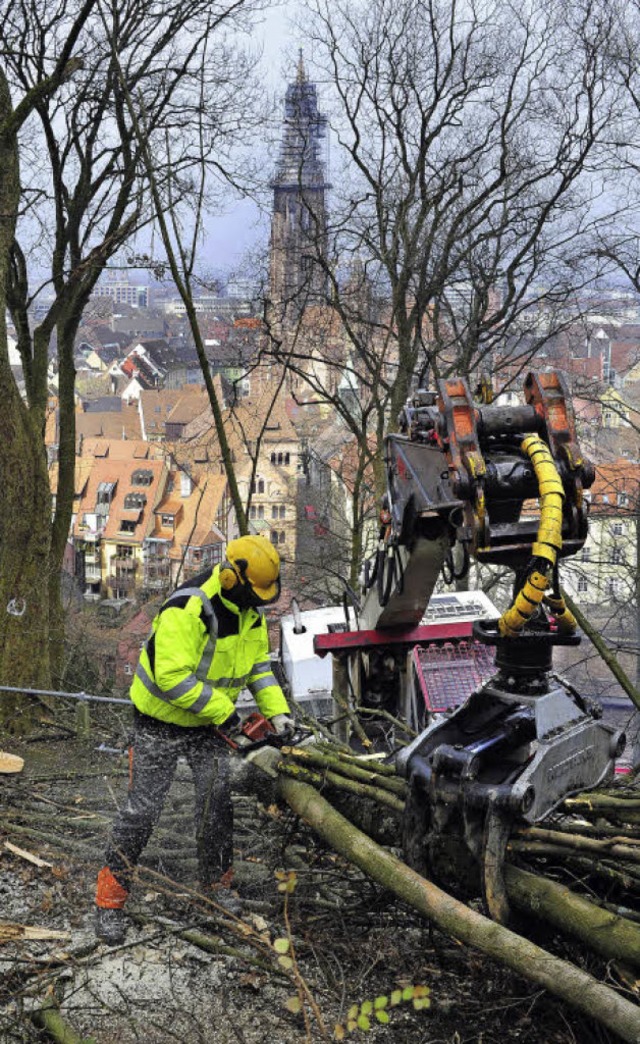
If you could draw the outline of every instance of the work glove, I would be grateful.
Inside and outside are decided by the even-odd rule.
[[[294,736],[297,731],[297,726],[294,720],[287,714],[277,714],[269,719],[279,737],[285,740]]]

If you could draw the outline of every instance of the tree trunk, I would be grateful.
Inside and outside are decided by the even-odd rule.
[[[6,323],[6,286],[20,196],[20,184],[17,134],[11,123],[12,105],[7,81],[0,69],[0,238],[0,386],[3,390],[3,402],[0,414],[0,440],[3,446],[0,470],[0,675],[0,682],[14,686],[22,684],[42,688],[50,687],[47,582],[49,561],[51,504],[46,462],[41,434],[20,395],[10,367]],[[0,721],[8,731],[19,731],[28,727],[33,701],[15,698],[0,701]]]
[[[64,667],[64,646],[65,624],[61,593],[61,576],[73,511],[75,488],[76,431],[75,414],[75,387],[76,373],[73,356],[74,343],[86,297],[79,301],[73,299],[57,325],[57,337],[59,368],[59,418],[58,479],[55,514],[53,520],[50,556],[51,564],[48,595],[49,599],[51,646],[51,673],[56,685],[61,685]]]
[[[546,989],[619,1035],[623,1041],[636,1042],[640,1039],[640,1009],[568,962],[555,957],[536,945],[484,917],[453,898],[419,875],[356,828],[333,808],[314,788],[285,777],[279,777],[279,791],[293,810],[333,847],[380,884],[387,888],[443,930]]]

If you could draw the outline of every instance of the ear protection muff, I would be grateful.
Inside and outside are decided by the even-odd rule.
[[[240,582],[240,578],[233,565],[227,559],[221,564],[219,576],[222,589],[226,591],[230,591]]]
[[[246,559],[238,559],[235,564],[226,560],[221,564],[219,575],[222,589],[226,591],[231,591],[239,583],[244,584],[247,582],[246,577],[246,571],[248,567],[248,563]]]

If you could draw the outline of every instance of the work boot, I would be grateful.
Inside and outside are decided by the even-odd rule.
[[[125,940],[127,927],[124,909],[120,908],[108,908],[96,907],[95,926],[95,933],[98,939],[111,946],[121,945]]]

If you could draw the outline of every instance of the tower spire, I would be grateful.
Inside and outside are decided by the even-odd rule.
[[[285,97],[283,131],[272,185],[274,197],[271,238],[270,272],[271,300],[279,316],[298,317],[308,304],[326,299],[327,282],[325,268],[327,227],[325,194],[328,187],[322,144],[326,131],[326,116],[319,111],[316,85],[308,80],[300,48],[295,81],[289,83]]]

